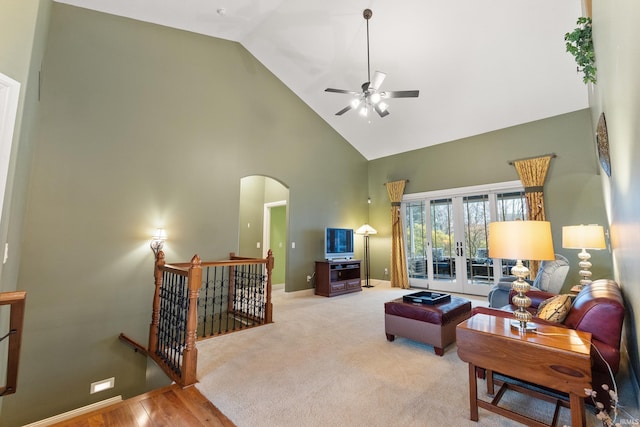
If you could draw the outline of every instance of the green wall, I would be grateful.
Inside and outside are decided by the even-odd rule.
[[[265,196],[265,177],[261,176],[251,176],[242,178],[241,182],[240,197],[239,222],[239,249],[238,254],[242,256],[259,258],[262,257],[262,249],[257,247],[257,242],[262,242],[263,236],[263,223]]]
[[[365,220],[367,190],[367,161],[255,59],[239,44],[54,3],[42,72],[41,118],[30,178],[30,190],[18,287],[29,292],[18,394],[3,400],[2,425],[15,426],[120,394],[126,398],[144,391],[146,360],[116,340],[121,331],[145,345],[151,314],[153,256],[148,245],[153,230],[162,224],[170,237],[166,244],[167,261],[188,261],[196,252],[205,260],[221,259],[239,248],[240,178],[252,175],[272,176],[289,189],[289,238],[297,247],[288,251],[287,286],[292,291],[310,287],[305,277],[313,272],[315,260],[322,257],[322,233],[326,224],[355,226]],[[115,389],[89,396],[89,383],[115,375]],[[344,171],[337,177],[327,166]]]
[[[7,262],[0,264],[0,292],[14,291],[19,288],[18,277],[23,237],[25,207],[27,202],[27,190],[31,159],[33,155],[33,140],[39,115],[38,94],[38,76],[43,55],[48,26],[51,0],[0,0],[0,73],[10,77],[20,83],[20,93],[11,152],[0,225],[0,247],[7,243],[9,248]],[[0,425],[7,415],[3,408],[4,402],[15,399],[16,394],[0,398]],[[0,319],[0,331],[9,330],[7,311],[3,310]],[[6,345],[0,351],[0,360],[6,361]],[[5,384],[4,364],[0,376],[0,384]]]
[[[637,258],[640,251],[640,192],[637,187],[640,180],[640,120],[640,80],[637,76],[640,65],[640,27],[636,24],[640,18],[640,2],[633,0],[606,1],[593,0],[593,30],[598,84],[590,87],[590,101],[593,120],[593,132],[601,113],[605,112],[609,138],[611,165],[611,176],[602,173],[599,183],[603,189],[611,232],[616,281],[621,285],[627,309],[624,342],[631,361],[630,365],[636,379],[636,392],[640,378],[639,332],[640,316],[640,265]]]
[[[422,149],[374,160],[369,163],[369,184],[371,199],[370,223],[379,233],[370,238],[372,277],[385,279],[384,270],[390,266],[390,206],[384,183],[400,179],[409,179],[404,194],[517,180],[519,176],[509,161],[553,153],[558,156],[551,161],[545,186],[545,204],[547,219],[551,222],[555,251],[566,256],[573,263],[565,285],[567,289],[579,281],[577,251],[562,249],[562,226],[567,225],[596,223],[606,225],[606,215],[603,205],[603,193],[600,185],[599,168],[596,159],[589,110],[583,110]],[[607,251],[592,251],[593,278],[612,277],[611,254]]]

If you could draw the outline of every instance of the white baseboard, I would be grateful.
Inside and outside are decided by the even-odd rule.
[[[43,427],[51,425],[89,412],[109,406],[122,401],[122,396],[120,395],[107,399],[79,408],[57,415],[22,426],[24,427]]]

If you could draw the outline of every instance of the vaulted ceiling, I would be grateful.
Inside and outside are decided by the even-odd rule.
[[[239,42],[363,155],[370,160],[558,115],[588,107],[588,90],[582,81],[572,57],[565,50],[563,35],[574,28],[578,17],[582,15],[580,0],[320,0],[55,0],[68,4]],[[324,92],[327,87],[358,91],[367,78],[367,32],[363,11],[366,7],[374,12],[369,22],[371,74],[378,70],[387,74],[381,90],[420,90],[419,98],[397,98],[388,100],[390,114],[382,119],[375,113],[363,118],[354,109],[338,117],[334,114],[349,104],[350,95]]]

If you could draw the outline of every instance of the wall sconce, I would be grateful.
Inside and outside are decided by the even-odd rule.
[[[167,236],[166,231],[162,228],[157,228],[155,232],[152,237],[150,244],[150,246],[156,257],[157,257],[159,252],[163,249],[164,242],[167,240]]]

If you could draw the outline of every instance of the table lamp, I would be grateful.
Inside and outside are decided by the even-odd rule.
[[[369,284],[370,276],[370,263],[369,240],[369,235],[373,234],[377,234],[377,232],[374,228],[366,223],[355,231],[356,234],[364,236],[364,244],[365,266],[365,283],[364,287],[368,288],[373,286]]]
[[[592,265],[589,260],[591,256],[586,250],[589,249],[594,250],[598,250],[606,248],[604,236],[604,231],[602,226],[593,224],[587,225],[563,226],[562,247],[568,249],[582,249],[578,256],[580,260],[579,265],[580,269],[579,274],[582,278],[580,281],[581,288],[590,284],[592,274],[590,270]]]
[[[531,305],[531,300],[526,294],[530,288],[530,284],[523,279],[529,275],[529,269],[523,265],[522,260],[555,260],[550,223],[546,221],[505,221],[503,222],[493,222],[489,224],[489,257],[503,259],[517,259],[516,265],[511,270],[511,274],[517,278],[512,284],[512,289],[518,293],[512,299],[513,304],[519,307],[514,312],[515,320],[510,323],[512,327],[522,331],[532,331],[536,329],[535,324],[531,323],[532,314],[525,309]]]

